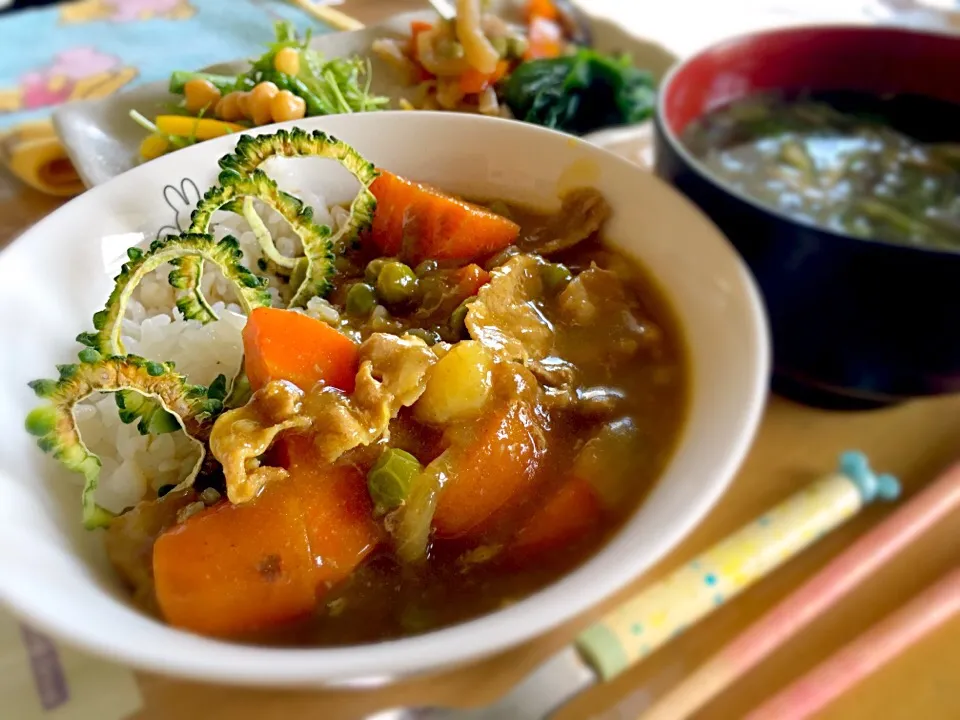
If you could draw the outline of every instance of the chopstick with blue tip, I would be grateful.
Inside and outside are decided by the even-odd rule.
[[[733,534],[706,552],[620,606],[582,633],[575,642],[579,652],[604,681],[611,679],[658,648],[800,552],[828,532],[836,528],[877,499],[895,500],[900,494],[899,482],[890,475],[876,475],[870,470],[866,457],[860,452],[848,452],[841,456],[838,470],[805,488]]]
[[[958,463],[871,530],[862,536],[803,585],[697,669],[641,716],[642,720],[680,720],[691,716],[850,593],[867,578],[929,529],[960,507],[960,463]]]

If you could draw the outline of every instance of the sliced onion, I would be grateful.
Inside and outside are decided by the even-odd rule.
[[[481,26],[481,13],[480,0],[457,0],[456,30],[458,40],[463,45],[466,59],[472,67],[484,74],[491,75],[495,72],[500,55],[485,35]]]
[[[402,507],[397,511],[393,529],[398,557],[405,563],[416,564],[426,559],[433,517],[435,513],[440,492],[450,472],[449,464],[450,460],[449,452],[445,452],[424,469],[414,481],[407,499]]]
[[[417,58],[421,65],[431,73],[439,77],[460,77],[470,66],[467,56],[456,58],[447,58],[439,56],[436,46],[436,40],[446,31],[442,24],[432,29],[419,33],[417,37]]]
[[[496,92],[493,87],[489,86],[480,94],[478,108],[480,113],[485,115],[498,116],[500,113],[500,104],[497,97]]]

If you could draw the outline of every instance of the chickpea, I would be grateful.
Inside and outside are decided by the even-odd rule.
[[[249,102],[250,100],[250,91],[240,91],[237,96],[237,105],[242,118],[247,119],[251,119],[251,114]]]
[[[185,103],[186,108],[189,113],[196,115],[205,110],[213,109],[221,99],[221,93],[210,81],[202,78],[194,78],[185,83],[184,87]]]
[[[220,119],[231,122],[242,119],[245,117],[239,103],[240,97],[243,93],[236,91],[226,94],[215,106],[214,114]]]
[[[277,93],[272,99],[270,105],[271,115],[274,122],[302,119],[306,113],[306,104],[304,99],[287,90],[284,90]]]
[[[271,123],[271,102],[279,91],[275,83],[267,81],[258,83],[250,92],[249,101],[249,116],[255,125],[265,125]]]
[[[294,77],[299,73],[300,65],[300,58],[299,51],[289,46],[278,51],[274,58],[274,68],[278,71]]]

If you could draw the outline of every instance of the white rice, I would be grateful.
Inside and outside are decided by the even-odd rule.
[[[126,351],[153,360],[175,362],[177,370],[192,383],[208,385],[221,373],[231,380],[239,371],[242,360],[242,332],[246,319],[236,302],[235,290],[215,266],[207,262],[200,286],[219,319],[206,325],[193,320],[185,320],[175,306],[175,292],[166,279],[172,267],[166,264],[143,280],[129,301],[123,324],[123,340]],[[135,424],[125,425],[120,421],[114,396],[101,394],[76,407],[76,415],[79,429],[87,446],[101,458],[102,467],[96,501],[105,508],[116,513],[139,502],[150,488],[154,491],[165,485],[180,483],[195,466],[199,449],[182,431],[156,436],[141,436]],[[219,239],[229,234],[237,238],[244,254],[242,263],[258,274],[257,261],[262,257],[255,237],[241,216],[219,212],[215,217],[214,235]],[[295,256],[303,252],[300,241],[280,216],[262,205],[259,209],[281,254]],[[316,222],[338,228],[349,214],[337,205],[328,209],[324,198],[311,193],[297,192],[297,196],[314,207]],[[317,297],[308,304],[305,312],[332,325],[338,325],[339,313],[330,303]],[[273,277],[270,289],[275,305],[281,306],[280,293],[281,283]],[[274,175],[281,187],[288,190],[289,183]]]

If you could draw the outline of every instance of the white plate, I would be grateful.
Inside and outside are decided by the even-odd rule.
[[[75,334],[90,329],[92,312],[102,308],[127,247],[152,240],[161,227],[181,223],[190,213],[177,196],[191,182],[202,190],[216,182],[219,158],[233,150],[237,137],[221,137],[155,160],[85,193],[50,215],[0,254],[0,275],[5,279],[6,309],[0,316],[0,445],[0,599],[34,626],[88,651],[149,670],[220,683],[281,686],[386,682],[399,676],[460,664],[508,648],[575,617],[625,585],[665,555],[701,520],[727,487],[752,441],[765,402],[769,368],[769,339],[762,303],[752,277],[731,245],[693,204],[647,172],[586,142],[528,124],[455,113],[386,112],[310,119],[294,123],[307,129],[322,129],[351,143],[371,162],[412,178],[459,193],[556,207],[560,183],[587,182],[602,192],[615,210],[605,234],[610,243],[643,263],[667,294],[686,337],[692,384],[688,418],[674,455],[648,498],[607,546],[576,570],[532,597],[472,621],[417,637],[350,648],[296,650],[241,646],[177,631],[135,610],[106,562],[98,534],[81,530],[77,479],[43,456],[23,428],[24,417],[38,402],[25,384],[32,379],[56,375],[55,364],[73,361],[79,348]],[[295,186],[316,188],[330,202],[343,202],[356,193],[356,182],[332,162],[288,161]]]
[[[68,154],[85,184],[90,187],[100,184],[139,164],[139,145],[147,133],[129,118],[129,112],[134,109],[151,119],[181,98],[168,93],[167,82],[153,82],[102,99],[77,102],[63,106],[54,113],[54,122]],[[356,31],[324,34],[313,39],[311,46],[329,58],[353,55],[369,56],[372,40],[382,37],[404,38],[409,36],[410,21],[415,20],[434,21],[437,15],[429,10],[399,15],[381,25]],[[676,60],[675,56],[655,43],[630,35],[614,22],[597,18],[592,20],[595,46],[602,52],[630,52],[636,66],[649,70],[658,80]],[[394,70],[378,58],[370,57],[373,64],[373,92],[389,97],[395,102],[403,93],[403,88],[396,83]],[[244,59],[209,67],[207,71],[233,74],[246,71],[248,64]],[[646,123],[635,127],[643,133]]]

